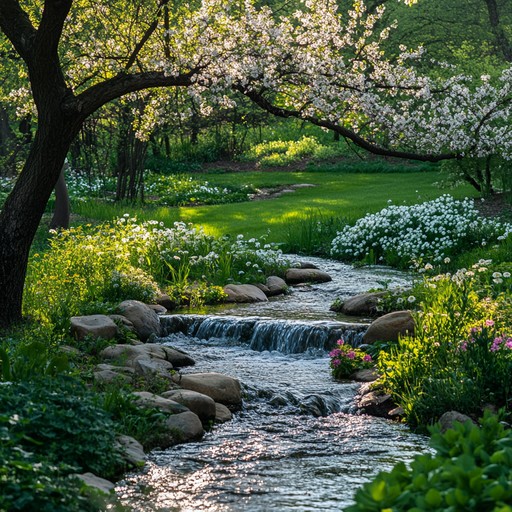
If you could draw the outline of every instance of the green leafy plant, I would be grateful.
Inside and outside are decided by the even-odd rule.
[[[120,457],[115,448],[115,427],[109,416],[96,405],[95,398],[79,381],[65,376],[41,378],[26,382],[3,384],[0,396],[0,427],[9,438],[17,440],[16,445],[19,449],[45,458],[49,464],[65,464],[77,472],[89,471],[110,478],[118,473],[121,462]]]
[[[457,423],[443,434],[438,426],[432,429],[431,447],[436,450],[436,454],[425,454],[414,457],[409,470],[404,463],[399,463],[389,472],[381,472],[369,483],[365,484],[355,493],[355,504],[346,508],[344,512],[374,512],[393,511],[422,512],[426,510],[453,512],[480,512],[493,511],[510,512],[512,497],[512,430],[504,428],[497,417],[486,412],[479,427],[468,421],[464,424]]]

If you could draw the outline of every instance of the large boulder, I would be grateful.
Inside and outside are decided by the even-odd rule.
[[[414,335],[414,320],[410,311],[397,311],[385,315],[375,320],[369,327],[363,337],[363,343],[367,344],[371,344],[377,341],[397,341],[399,336],[402,336],[407,334]]]
[[[163,295],[158,296],[156,300],[156,303],[164,307],[167,311],[171,311],[176,309],[178,305],[178,303],[168,295],[166,294],[161,294]]]
[[[386,295],[386,292],[373,292],[356,295],[344,301],[341,307],[330,308],[334,310],[350,316],[372,316],[378,314],[377,308],[380,300]]]
[[[443,433],[452,428],[453,428],[455,422],[464,423],[468,421],[475,423],[470,417],[464,414],[460,413],[456,411],[448,411],[443,414],[439,419],[440,428]]]
[[[219,403],[215,403],[216,413],[215,418],[215,422],[218,423],[224,423],[230,421],[232,418],[232,414],[230,410],[224,405]]]
[[[290,285],[294,285],[304,283],[322,283],[332,281],[331,276],[325,272],[317,269],[307,268],[291,268],[286,271],[285,278],[286,283]]]
[[[97,314],[98,315],[78,316],[73,317],[70,319],[71,327],[71,334],[78,340],[82,340],[90,335],[95,338],[114,339],[118,331],[118,327],[112,319],[105,315]]]
[[[215,420],[216,414],[216,406],[214,400],[210,397],[204,394],[195,391],[183,389],[165,391],[161,396],[179,403],[183,405],[196,414],[204,425],[211,421]]]
[[[110,481],[97,476],[92,473],[89,472],[85,473],[72,475],[79,479],[83,482],[89,487],[93,488],[97,491],[103,494],[113,494],[115,488],[115,484]]]
[[[93,373],[95,381],[100,384],[109,384],[114,382],[121,383],[131,383],[135,375],[135,370],[130,367],[118,366],[106,364],[98,364],[95,368]]]
[[[155,359],[167,361],[174,367],[190,366],[195,364],[194,360],[184,352],[175,349],[164,345],[149,343],[134,345],[121,344],[109,347],[100,352],[100,357],[105,360],[110,360],[119,364],[125,365],[133,368],[136,360],[148,360]]]
[[[276,296],[285,293],[288,287],[285,281],[281,278],[277,276],[269,276],[266,281],[266,286],[268,290],[267,296]]]
[[[158,409],[163,412],[174,414],[179,414],[188,411],[189,409],[183,405],[167,398],[144,391],[134,392],[131,394],[135,395],[135,404],[143,408],[153,408]]]
[[[132,437],[124,435],[118,435],[116,438],[117,445],[121,453],[123,458],[130,466],[139,467],[145,465],[146,456],[144,452],[143,447],[137,440]]]
[[[242,303],[263,302],[268,300],[264,292],[256,286],[248,284],[239,285],[229,284],[224,287],[224,290],[228,297],[227,296],[226,302]]]
[[[118,307],[120,313],[128,319],[132,323],[137,334],[142,341],[146,341],[153,334],[159,337],[161,330],[160,321],[156,312],[144,303],[134,300],[125,300]]]
[[[171,372],[173,369],[173,364],[165,360],[159,359],[136,359],[133,363],[133,367],[137,374],[143,377],[147,380],[155,377],[159,377],[171,380]]]
[[[166,425],[172,432],[176,442],[185,442],[201,438],[204,432],[201,421],[197,415],[190,411],[180,413],[170,416],[166,421]]]
[[[183,388],[195,391],[206,395],[210,397],[215,401],[227,406],[240,407],[242,402],[241,390],[240,383],[237,379],[217,373],[196,373],[198,374],[175,375],[172,379]]]

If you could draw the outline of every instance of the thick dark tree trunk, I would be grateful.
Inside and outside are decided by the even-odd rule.
[[[0,284],[2,291],[0,295],[0,328],[9,326],[22,320],[22,298],[30,248],[48,200],[61,172],[63,164],[73,138],[77,130],[71,121],[65,122],[62,118],[54,121],[40,124],[40,128],[36,134],[28,158],[12,192],[7,199],[0,214]]]

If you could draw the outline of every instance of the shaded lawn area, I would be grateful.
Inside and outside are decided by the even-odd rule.
[[[441,188],[437,183],[444,177],[436,172],[414,172],[371,174],[356,173],[310,172],[280,172],[256,171],[249,172],[222,173],[198,175],[216,185],[251,184],[259,188],[308,183],[316,187],[302,188],[273,199],[218,205],[171,208],[163,207],[133,207],[91,201],[73,206],[74,212],[86,217],[101,220],[108,220],[127,213],[137,216],[139,220],[159,220],[169,226],[176,221],[190,222],[204,227],[207,232],[217,235],[230,234],[243,234],[249,237],[255,237],[269,233],[269,241],[282,242],[290,223],[299,221],[309,214],[320,215],[324,218],[343,217],[350,221],[354,221],[368,213],[377,211],[387,206],[390,199],[394,204],[413,204],[430,200],[447,193],[457,198],[473,197],[478,194],[468,185],[461,185],[455,188]]]

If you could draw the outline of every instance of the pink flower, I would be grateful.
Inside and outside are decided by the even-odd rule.
[[[505,344],[505,345],[508,349],[512,349],[512,338],[508,338]]]
[[[458,348],[459,348],[459,350],[464,352],[467,351],[467,341],[461,341]]]
[[[336,367],[340,365],[341,363],[341,361],[337,359],[336,359],[331,362],[332,366]]]
[[[494,340],[491,347],[490,346],[490,351],[494,352],[499,350],[500,348],[501,343],[503,342],[503,338],[499,337],[498,337],[494,339]]]
[[[372,359],[371,355],[367,354],[363,357],[363,361],[366,362],[371,362],[372,360]]]
[[[333,349],[329,354],[330,357],[333,358],[337,357],[342,354],[342,351],[339,349]]]
[[[356,355],[354,351],[349,351],[351,352],[348,352],[346,356],[347,356],[348,359],[352,359],[352,360],[354,359]]]
[[[486,320],[485,322],[485,326],[487,327],[491,327],[495,325],[495,324],[493,320]]]
[[[337,339],[337,345],[341,345],[340,346],[344,345],[344,341],[343,339],[339,339],[338,341]]]

